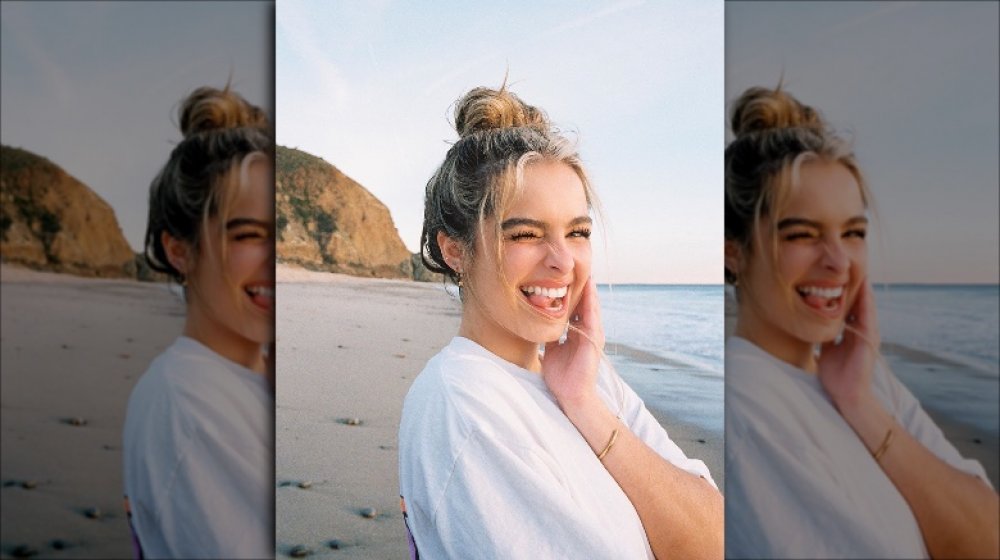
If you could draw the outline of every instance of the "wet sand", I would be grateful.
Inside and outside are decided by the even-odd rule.
[[[401,558],[407,555],[404,526],[398,507],[397,432],[404,394],[425,363],[456,335],[460,319],[460,305],[437,284],[355,278],[314,272],[278,265],[277,452],[276,465],[277,545],[279,557],[288,556],[294,546],[308,547],[316,558]],[[651,408],[683,450],[705,460],[714,475],[722,465],[722,441]],[[360,515],[365,508],[375,508],[374,519]],[[340,550],[329,549],[328,542],[337,539]],[[308,488],[300,488],[298,482],[311,482]],[[361,424],[350,425],[348,419],[357,419]]]
[[[38,558],[129,558],[132,554],[128,528],[122,509],[121,434],[128,394],[151,360],[172,342],[183,328],[183,303],[163,285],[121,280],[92,279],[32,271],[4,264],[0,268],[0,421],[2,428],[0,534],[2,557],[13,557],[17,548],[35,551]],[[85,515],[92,507],[100,511],[95,519]],[[75,418],[87,421],[84,425],[72,425]]]

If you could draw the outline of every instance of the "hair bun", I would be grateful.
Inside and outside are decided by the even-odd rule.
[[[237,93],[227,87],[221,90],[210,87],[200,87],[189,95],[182,104],[180,110],[180,129],[185,138],[203,132],[222,129],[245,127],[268,128],[268,120],[263,110],[247,101]]]
[[[541,126],[548,126],[548,119],[541,110],[525,103],[516,95],[502,86],[499,91],[481,86],[468,92],[457,104],[455,112],[455,128],[461,138],[476,132],[495,129],[536,125]]]
[[[774,89],[759,87],[753,87],[745,91],[735,104],[731,120],[731,129],[736,136],[773,129],[788,128],[804,128],[823,131],[826,127],[819,113],[811,107],[801,103],[791,95],[786,93],[779,86]]]

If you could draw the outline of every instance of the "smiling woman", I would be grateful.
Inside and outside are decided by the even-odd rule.
[[[726,555],[733,558],[930,557],[996,557],[998,550],[998,500],[980,463],[962,458],[908,390],[889,371],[879,353],[879,330],[868,272],[867,230],[871,196],[849,147],[826,128],[819,114],[780,89],[751,88],[737,100],[731,124],[736,138],[726,149],[726,280],[735,287],[738,305],[736,332],[726,343],[726,463],[728,477]]]
[[[544,114],[505,89],[475,88],[457,103],[455,123],[460,136],[427,186],[421,247],[425,265],[458,283],[463,309],[459,334],[426,365],[405,399],[399,435],[401,499],[413,554],[428,558],[697,558],[722,556],[722,500],[703,462],[686,457],[606,361],[596,287],[591,277],[591,211],[597,201],[574,147],[551,127]]]
[[[139,557],[178,557],[259,558],[273,555],[273,397],[263,348],[273,342],[273,145],[264,112],[227,89],[199,88],[186,99],[179,112],[183,138],[151,185],[146,257],[151,267],[172,277],[184,287],[187,315],[183,335],[153,361],[130,395],[124,433],[124,472],[126,505]]]

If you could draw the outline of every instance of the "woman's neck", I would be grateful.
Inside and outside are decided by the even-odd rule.
[[[541,372],[538,345],[518,337],[493,321],[473,316],[467,311],[463,316],[459,332],[459,336],[469,339],[503,359],[524,369],[537,373]]]
[[[245,338],[228,328],[223,324],[215,320],[198,305],[193,304],[189,301],[187,308],[187,317],[183,334],[199,342],[213,351],[227,359],[260,374],[264,374],[265,366],[261,345]]]
[[[778,359],[805,371],[812,373],[816,373],[816,362],[812,343],[800,339],[762,318],[750,304],[740,304],[737,322],[734,330],[734,334],[751,342],[769,354]]]

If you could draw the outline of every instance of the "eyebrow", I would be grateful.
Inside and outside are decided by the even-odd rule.
[[[541,229],[545,229],[547,226],[546,222],[529,218],[512,218],[507,220],[506,220],[501,224],[501,228],[504,230],[519,226],[524,226],[535,227]],[[573,227],[580,224],[592,225],[592,219],[588,216],[578,216],[570,221],[567,225],[567,227]]]
[[[779,221],[777,228],[779,231],[786,228],[797,226],[803,226],[818,229],[822,229],[822,224],[816,221],[797,217],[790,217]],[[844,226],[861,225],[867,225],[869,221],[867,217],[860,215],[850,218],[844,222]]]
[[[243,226],[257,226],[266,229],[271,228],[271,222],[245,217],[230,219],[226,224],[226,231]]]

